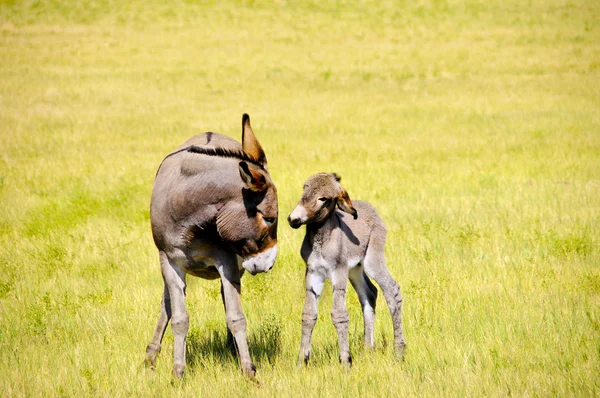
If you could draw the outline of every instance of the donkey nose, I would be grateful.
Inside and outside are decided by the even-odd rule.
[[[290,215],[287,219],[290,226],[295,229],[299,228],[301,226],[301,222],[299,219],[295,219],[291,217],[291,213]]]

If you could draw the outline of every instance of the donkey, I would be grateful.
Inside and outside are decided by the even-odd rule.
[[[374,348],[374,325],[377,290],[369,278],[374,279],[383,291],[386,300],[393,319],[395,352],[402,358],[405,345],[403,334],[401,313],[402,299],[399,285],[392,277],[386,265],[384,250],[386,235],[385,225],[372,206],[362,201],[351,201],[348,194],[340,183],[341,177],[334,173],[319,173],[309,178],[304,186],[303,194],[297,206],[288,217],[289,226],[296,229],[305,223],[306,233],[301,249],[301,255],[307,265],[305,278],[306,294],[302,318],[302,334],[298,365],[309,363],[312,332],[317,319],[319,299],[326,279],[331,279],[333,291],[333,304],[331,316],[338,335],[341,362],[350,368],[352,361],[349,349],[348,332],[349,315],[346,305],[346,287],[349,279],[358,296],[362,309],[364,321],[364,340],[366,348]]]
[[[277,253],[277,224],[278,210],[277,191],[267,169],[266,156],[251,127],[249,115],[242,116],[242,144],[228,137],[210,132],[194,136],[165,158],[158,169],[153,186],[150,209],[151,226],[154,241],[158,249],[164,288],[159,319],[153,336],[146,350],[145,364],[153,369],[161,347],[161,343],[167,324],[171,319],[174,338],[174,356],[173,375],[177,378],[183,377],[186,361],[186,337],[189,326],[189,319],[185,304],[186,286],[186,274],[208,279],[220,278],[222,299],[225,307],[228,339],[237,349],[243,373],[253,378],[256,370],[250,357],[246,336],[246,321],[240,301],[241,286],[240,279],[245,269],[253,275],[272,269]]]

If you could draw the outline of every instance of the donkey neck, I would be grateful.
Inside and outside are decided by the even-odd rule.
[[[330,215],[327,218],[321,222],[317,223],[311,223],[306,225],[306,234],[309,242],[313,248],[322,246],[324,242],[328,242],[332,233],[335,229],[340,227],[340,223],[339,216],[335,210],[334,209]]]

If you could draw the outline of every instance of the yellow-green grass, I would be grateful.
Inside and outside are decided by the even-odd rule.
[[[0,3],[0,396],[159,396],[491,396],[600,396],[600,3],[590,0],[321,2],[221,2],[95,1],[86,3],[42,1]],[[248,112],[269,159],[269,168],[280,192],[279,259],[270,274],[243,277],[243,301],[260,387],[246,380],[225,347],[225,323],[218,282],[188,278],[188,307],[191,325],[188,340],[188,372],[182,385],[171,386],[172,335],[169,327],[155,373],[145,371],[141,363],[158,316],[162,283],[149,226],[149,197],[154,174],[162,158],[191,135],[209,130],[240,138],[242,112]],[[304,232],[289,229],[285,219],[300,197],[303,180],[320,170],[339,173],[352,198],[370,201],[388,224],[387,264],[403,289],[406,362],[393,362],[391,320],[381,293],[378,300],[375,352],[363,352],[361,310],[354,293],[349,290],[350,330],[355,365],[349,373],[339,366],[336,334],[329,317],[331,294],[326,288],[313,341],[313,361],[306,369],[295,367],[301,329],[304,265],[298,253]]]

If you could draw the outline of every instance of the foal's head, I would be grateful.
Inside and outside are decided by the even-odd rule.
[[[354,208],[348,194],[340,183],[341,177],[334,173],[319,173],[309,178],[304,185],[303,194],[297,206],[288,217],[288,222],[292,228],[299,228],[302,224],[320,223],[326,220],[333,212],[337,206],[341,210],[350,214],[356,219],[358,217],[357,212]]]

